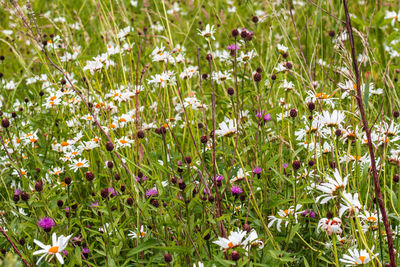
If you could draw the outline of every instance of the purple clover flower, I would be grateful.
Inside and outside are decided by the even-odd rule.
[[[49,217],[46,217],[42,218],[42,219],[38,221],[38,226],[42,228],[45,232],[49,232],[54,225],[55,227],[55,223],[53,219]]]

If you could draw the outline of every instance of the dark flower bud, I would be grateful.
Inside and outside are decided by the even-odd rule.
[[[159,207],[159,203],[157,199],[151,199],[150,203],[155,207],[158,208]]]
[[[178,184],[180,189],[183,190],[187,187],[186,186],[185,182],[181,179],[180,179]]]
[[[105,188],[101,190],[101,194],[102,198],[106,199],[106,197],[107,199],[109,195],[109,191],[108,188]]]
[[[207,54],[206,57],[207,61],[211,61],[213,57],[212,56],[211,54]]]
[[[87,180],[89,181],[93,181],[95,176],[94,175],[91,171],[87,171],[85,175]]]
[[[58,207],[60,207],[60,209],[63,205],[64,204],[62,200],[58,200],[57,203]]]
[[[285,58],[285,60],[288,56],[288,52],[287,54],[286,52],[282,54],[283,58]],[[286,62],[286,64],[287,64],[287,63]]]
[[[21,197],[17,194],[14,194],[13,196],[13,200],[14,202],[18,202],[20,198]]]
[[[308,163],[309,166],[311,167],[316,163],[312,160],[310,160]]]
[[[106,144],[106,150],[110,152],[114,150],[114,146],[112,142],[108,141]]]
[[[244,40],[246,38],[248,34],[246,30],[242,30],[240,34],[240,35]]]
[[[208,74],[204,73],[202,75],[202,80],[207,80],[208,76]]]
[[[260,73],[256,72],[253,77],[254,81],[256,82],[260,82],[262,78]]]
[[[38,174],[42,171],[41,170],[40,168],[37,168],[35,169]]]
[[[78,206],[78,204],[76,203],[74,204],[70,207],[74,210],[76,210]]]
[[[307,105],[310,112],[312,112],[315,108],[315,103],[313,102],[309,102]]]
[[[160,133],[161,135],[165,135],[166,133],[166,128],[163,126],[161,126],[160,129]]]
[[[172,183],[175,184],[177,183],[177,178],[176,177],[172,177],[171,180]]]
[[[336,165],[334,161],[330,161],[330,167],[333,169],[337,168],[336,167]]]
[[[209,240],[211,236],[208,232],[203,238],[205,240]]]
[[[396,118],[398,118],[400,114],[399,111],[395,110],[393,113],[393,117]]]
[[[342,135],[342,131],[339,129],[338,128],[335,132],[335,134],[338,138],[339,137]]]
[[[231,33],[233,37],[237,37],[239,35],[239,31],[237,29],[233,29]]]
[[[262,68],[260,67],[259,66],[256,70],[256,72],[261,74],[262,72]]]
[[[2,54],[0,57],[1,62],[2,61],[6,60],[5,59],[5,58]]]
[[[238,261],[240,259],[240,255],[237,251],[233,251],[231,255],[231,259],[234,261]]]
[[[289,115],[290,113],[290,117],[295,118],[297,117],[297,110],[295,109],[291,109]]]
[[[143,139],[145,136],[145,132],[141,130],[140,129],[137,133],[137,137],[140,139]]]
[[[42,181],[37,181],[35,184],[35,189],[37,192],[41,192],[43,189],[43,185]]]
[[[189,164],[193,161],[192,160],[190,156],[186,156],[185,159],[184,159],[187,164]]]
[[[120,187],[121,192],[125,192],[126,188],[126,187],[123,183]]]
[[[68,185],[71,184],[72,181],[70,177],[69,178],[68,176],[64,178],[65,185],[66,184]]]
[[[65,85],[66,83],[66,81],[67,80],[63,79],[60,81],[61,85]]]
[[[272,81],[276,80],[277,77],[276,74],[272,74],[271,76],[271,80],[274,80]]]
[[[47,40],[43,40],[42,43],[43,46],[46,46],[47,44]]]
[[[208,200],[209,202],[213,203],[215,199],[213,195],[209,195]]]
[[[40,90],[39,95],[41,98],[44,94],[44,92],[42,91],[41,92]]]
[[[203,123],[199,122],[198,124],[198,128],[201,129],[204,127]]]
[[[230,86],[227,90],[228,95],[233,95],[234,93],[234,89],[231,87]]]
[[[168,263],[172,262],[172,258],[171,254],[167,253],[168,254],[164,254],[164,259],[166,263]]]
[[[120,176],[117,172],[114,176],[115,180],[118,180],[116,181],[120,180],[121,177]]]
[[[111,169],[112,169],[114,165],[112,161],[108,161],[107,163],[107,167]]]
[[[141,178],[143,177],[143,173],[140,171],[139,170],[137,175],[140,179]]]
[[[259,18],[257,16],[253,16],[252,19],[253,24],[254,23],[258,23],[259,22]]]
[[[3,128],[8,128],[10,125],[10,123],[8,119],[4,118],[3,120],[2,118],[2,123],[1,123]]]
[[[330,30],[329,32],[329,36],[332,37],[336,36],[335,35],[335,31],[334,30]]]
[[[399,181],[399,175],[397,174],[396,173],[393,177],[393,181],[396,183],[400,182]]]
[[[126,201],[126,203],[130,206],[134,205],[133,204],[133,199],[132,198],[128,198]]]
[[[25,103],[28,103],[29,101],[28,97],[27,99],[26,97],[24,100]]]
[[[286,66],[287,69],[292,69],[293,68],[293,64],[290,62],[286,62],[285,66]]]
[[[328,211],[326,215],[326,216],[328,219],[332,219],[333,217],[333,212],[329,211]]]
[[[208,141],[208,137],[205,135],[203,135],[203,137],[202,135],[200,139],[202,144],[206,144]]]
[[[24,192],[22,192],[21,195],[21,199],[24,201],[28,201],[30,199],[30,195],[28,193]]]
[[[247,232],[250,232],[251,228],[249,224],[245,223],[243,226],[243,230]]]
[[[22,237],[19,241],[20,245],[23,246],[26,244],[26,240],[23,238]]]
[[[298,160],[294,160],[296,161],[293,161],[292,166],[294,170],[298,170],[300,168],[301,164],[302,163]]]

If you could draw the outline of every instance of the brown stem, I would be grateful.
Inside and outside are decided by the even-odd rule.
[[[356,84],[357,94],[356,99],[362,120],[364,129],[367,137],[373,178],[375,187],[375,194],[378,200],[380,210],[387,235],[387,239],[388,247],[390,258],[390,266],[394,267],[396,266],[395,255],[393,247],[393,238],[385,208],[383,200],[379,181],[379,177],[377,172],[374,151],[373,149],[370,131],[366,117],[362,100],[362,96],[360,86],[360,76],[357,61],[356,53],[354,44],[353,33],[350,16],[348,11],[347,0],[343,0],[344,9],[346,17],[346,27],[348,32],[351,49],[352,58],[353,66],[356,78]]]
[[[18,249],[9,237],[3,227],[0,226],[0,231],[11,245],[15,251],[24,263],[26,266],[30,267],[30,264],[27,262],[28,261],[24,259],[22,255]]]

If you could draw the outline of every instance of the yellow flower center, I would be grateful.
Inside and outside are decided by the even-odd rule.
[[[366,258],[365,256],[359,256],[359,258],[362,264],[363,264]]]
[[[84,164],[81,162],[79,162],[75,165],[78,167],[82,167]]]
[[[51,247],[48,252],[51,253],[52,253],[54,254],[58,252],[59,248],[58,246],[53,246],[55,247]]]

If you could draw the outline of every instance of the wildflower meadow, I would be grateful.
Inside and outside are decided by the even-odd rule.
[[[400,1],[393,0],[53,0],[0,0],[0,266],[7,266],[207,266],[397,266],[400,262]]]

